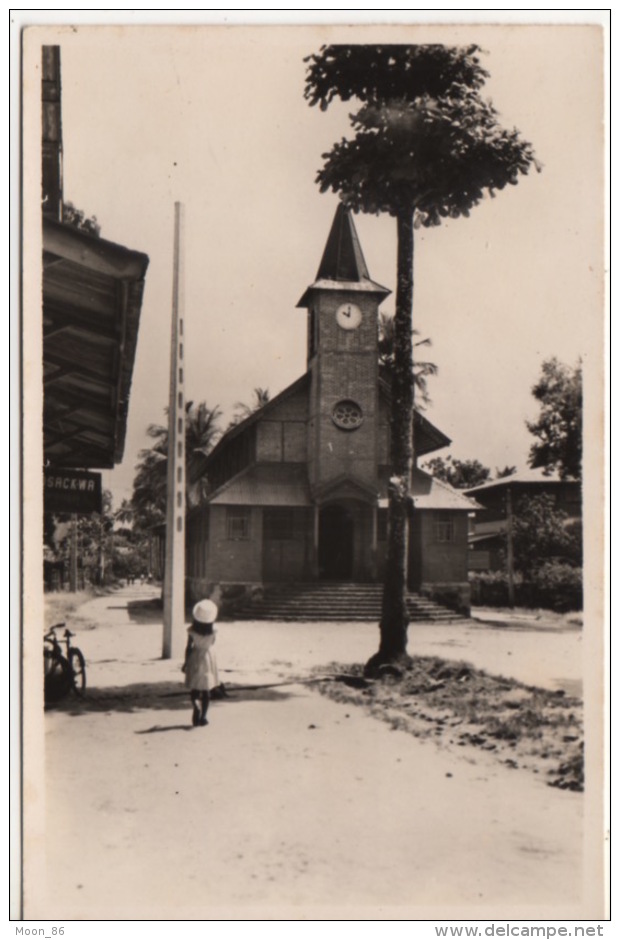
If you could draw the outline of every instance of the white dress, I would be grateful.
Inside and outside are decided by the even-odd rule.
[[[211,648],[215,642],[215,633],[204,635],[197,633],[190,627],[187,634],[191,639],[191,648],[187,656],[185,670],[185,684],[188,689],[200,691],[210,690],[220,685],[215,654]]]

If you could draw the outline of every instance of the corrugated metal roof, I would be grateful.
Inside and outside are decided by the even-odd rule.
[[[289,506],[311,506],[312,504],[305,466],[300,464],[290,464],[273,463],[255,465],[246,469],[223,485],[209,501],[210,504],[222,505]]]
[[[109,469],[122,460],[127,424],[127,412],[134,365],[146,270],[150,259],[144,254],[91,235],[67,224],[43,218],[43,274],[44,456],[54,466]]]
[[[475,487],[471,487],[464,491],[469,494],[473,494],[495,488],[504,487],[513,484],[530,484],[535,483],[539,484],[578,483],[579,481],[572,479],[562,480],[557,472],[552,472],[545,475],[544,468],[527,469],[523,470],[519,470],[509,476],[485,482]]]
[[[430,510],[451,510],[472,512],[482,508],[475,500],[468,497],[462,491],[455,489],[448,484],[431,476],[418,468],[413,471],[410,493],[415,508]],[[387,480],[383,480],[382,491],[379,506],[383,508],[388,506],[387,489]]]
[[[305,466],[300,464],[266,463],[249,467],[223,485],[208,502],[215,505],[296,506],[313,506]],[[442,481],[438,480],[418,469],[414,471],[411,495],[415,507],[421,509],[454,510],[471,512],[482,507],[477,502]],[[378,505],[387,508],[387,479],[381,483]]]
[[[499,530],[495,532],[489,532],[481,534],[470,534],[468,537],[468,541],[470,545],[478,544],[495,539],[497,539],[506,533],[502,530]]]
[[[310,305],[312,292],[319,289],[330,290],[371,293],[386,296],[390,294],[390,290],[375,282],[370,279],[365,279],[358,281],[350,281],[322,278],[317,280],[306,289],[296,306],[299,308],[306,308]]]

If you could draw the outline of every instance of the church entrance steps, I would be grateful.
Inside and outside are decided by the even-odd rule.
[[[262,598],[240,605],[231,616],[237,620],[271,620],[299,622],[316,621],[380,621],[383,586],[379,584],[340,582],[323,582],[318,584],[301,584],[268,588]],[[406,598],[411,621],[441,623],[466,621],[466,617],[417,594],[411,593]]]

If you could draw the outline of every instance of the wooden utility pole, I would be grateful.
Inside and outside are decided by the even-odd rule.
[[[181,656],[184,639],[185,607],[185,418],[183,349],[184,345],[184,328],[183,305],[184,298],[183,267],[183,205],[177,202],[175,208],[171,346],[170,365],[170,389],[168,421],[167,505],[164,592],[163,659]]]
[[[69,588],[71,592],[75,592],[79,589],[78,580],[78,515],[74,513],[71,518],[70,553]]]
[[[514,561],[513,538],[513,516],[511,487],[507,485],[506,494],[507,539],[507,565],[508,597],[509,607],[513,608],[515,604],[514,577]]]

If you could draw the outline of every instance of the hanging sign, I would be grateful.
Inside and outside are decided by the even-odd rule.
[[[102,478],[100,473],[69,469],[47,468],[44,472],[44,511],[54,513],[75,513],[79,514],[92,512],[101,513],[102,509]]]

